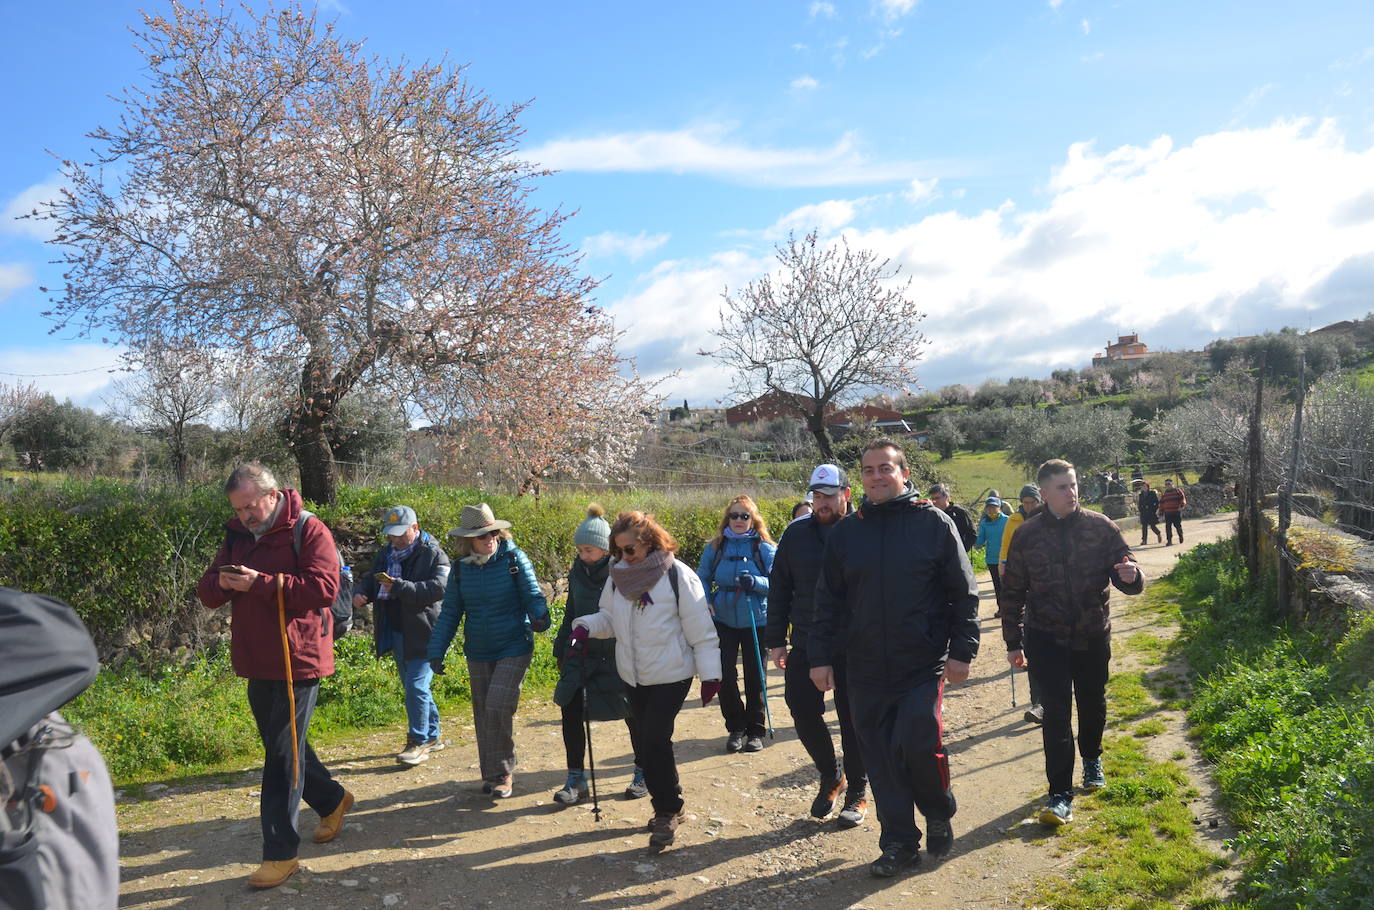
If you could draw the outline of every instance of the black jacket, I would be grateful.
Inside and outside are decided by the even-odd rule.
[[[858,511],[838,523],[827,542],[815,595],[815,614],[808,640],[808,654],[812,667],[833,665],[835,653],[844,653],[851,686],[900,691],[941,676],[947,658],[970,662],[979,650],[978,586],[951,519],[909,491],[877,505],[865,500]]]
[[[945,513],[953,522],[962,545],[966,553],[971,551],[976,541],[977,534],[972,517],[968,511],[955,503],[951,502]]]
[[[1137,500],[1138,512],[1144,518],[1154,519],[1157,515],[1159,504],[1159,496],[1157,492],[1151,488],[1140,493]]]
[[[778,545],[769,579],[769,595],[767,605],[767,624],[764,635],[764,645],[769,648],[783,647],[789,643],[788,631],[791,627],[790,645],[804,648],[815,612],[815,591],[825,545],[836,525],[823,525],[811,515],[788,525]]]
[[[375,557],[370,571],[355,583],[354,594],[361,594],[374,603],[374,642],[379,656],[392,651],[392,630],[399,621],[403,636],[406,661],[426,657],[430,637],[441,608],[450,569],[450,559],[432,536],[425,532],[422,540],[401,564],[401,578],[391,586],[389,598],[376,601],[380,586],[374,574],[386,571],[388,546],[381,549]]]
[[[607,555],[594,564],[588,565],[579,558],[574,560],[568,574],[568,590],[563,617],[552,647],[555,658],[561,662],[567,655],[567,647],[574,619],[598,612],[600,597],[609,576],[611,557]],[[583,655],[611,661],[611,671],[615,670],[614,658],[616,642],[614,638],[589,639],[583,641],[581,649]]]

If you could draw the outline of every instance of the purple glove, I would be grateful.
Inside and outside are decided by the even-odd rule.
[[[587,628],[582,626],[574,626],[569,635],[568,650],[572,653],[580,653],[583,643],[588,639],[589,635]]]
[[[700,685],[701,698],[703,707],[709,705],[719,692],[721,687],[721,682],[718,680],[703,680]]]

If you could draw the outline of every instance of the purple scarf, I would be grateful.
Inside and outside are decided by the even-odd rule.
[[[673,554],[664,550],[654,550],[647,554],[643,560],[633,565],[626,564],[622,559],[610,567],[610,574],[616,590],[632,602],[639,602],[640,608],[653,601],[648,596],[648,592],[671,567],[673,563]]]

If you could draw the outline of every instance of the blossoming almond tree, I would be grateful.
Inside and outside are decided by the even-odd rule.
[[[281,380],[283,421],[308,499],[333,502],[338,478],[325,427],[340,399],[360,383],[382,384],[429,413],[436,409],[434,387],[458,388],[464,425],[493,427],[499,455],[519,458],[530,406],[559,413],[538,421],[541,472],[557,461],[570,431],[576,439],[588,431],[565,396],[586,373],[605,377],[622,402],[645,391],[615,353],[610,320],[588,300],[595,282],[578,274],[576,258],[559,238],[564,214],[541,212],[527,198],[542,170],[516,157],[521,106],[500,108],[467,82],[461,69],[443,62],[410,67],[366,56],[296,3],[260,13],[172,3],[167,16],[147,15],[135,33],[149,81],[124,93],[118,125],[96,129],[91,162],[62,161],[67,188],[34,216],[54,221],[66,278],[50,312],[59,327],[112,335],[135,350],[178,338],[228,350]]]

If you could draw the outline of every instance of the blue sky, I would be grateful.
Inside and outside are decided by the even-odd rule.
[[[680,371],[662,390],[703,406],[729,395],[730,377],[695,351],[709,344],[722,289],[741,286],[771,268],[771,249],[791,228],[870,247],[901,265],[928,317],[917,328],[931,340],[920,369],[925,387],[1081,366],[1117,332],[1139,331],[1152,348],[1191,349],[1216,336],[1321,324],[1374,311],[1374,4],[1367,2],[1267,2],[879,0],[676,4],[346,0],[321,5],[342,32],[381,56],[466,62],[470,80],[499,102],[528,102],[524,155],[560,170],[538,190],[537,203],[577,211],[564,238],[584,250],[586,271],[605,280],[597,295],[626,333],[624,347],[649,377]],[[110,376],[100,370],[54,377],[115,362],[115,352],[94,341],[47,335],[41,286],[61,283],[35,225],[8,218],[52,193],[58,171],[46,149],[75,157],[88,147],[84,132],[117,116],[109,97],[140,78],[126,26],[138,20],[137,4],[120,0],[45,5],[0,0],[5,93],[0,100],[0,315],[0,381],[27,381],[94,405]]]

